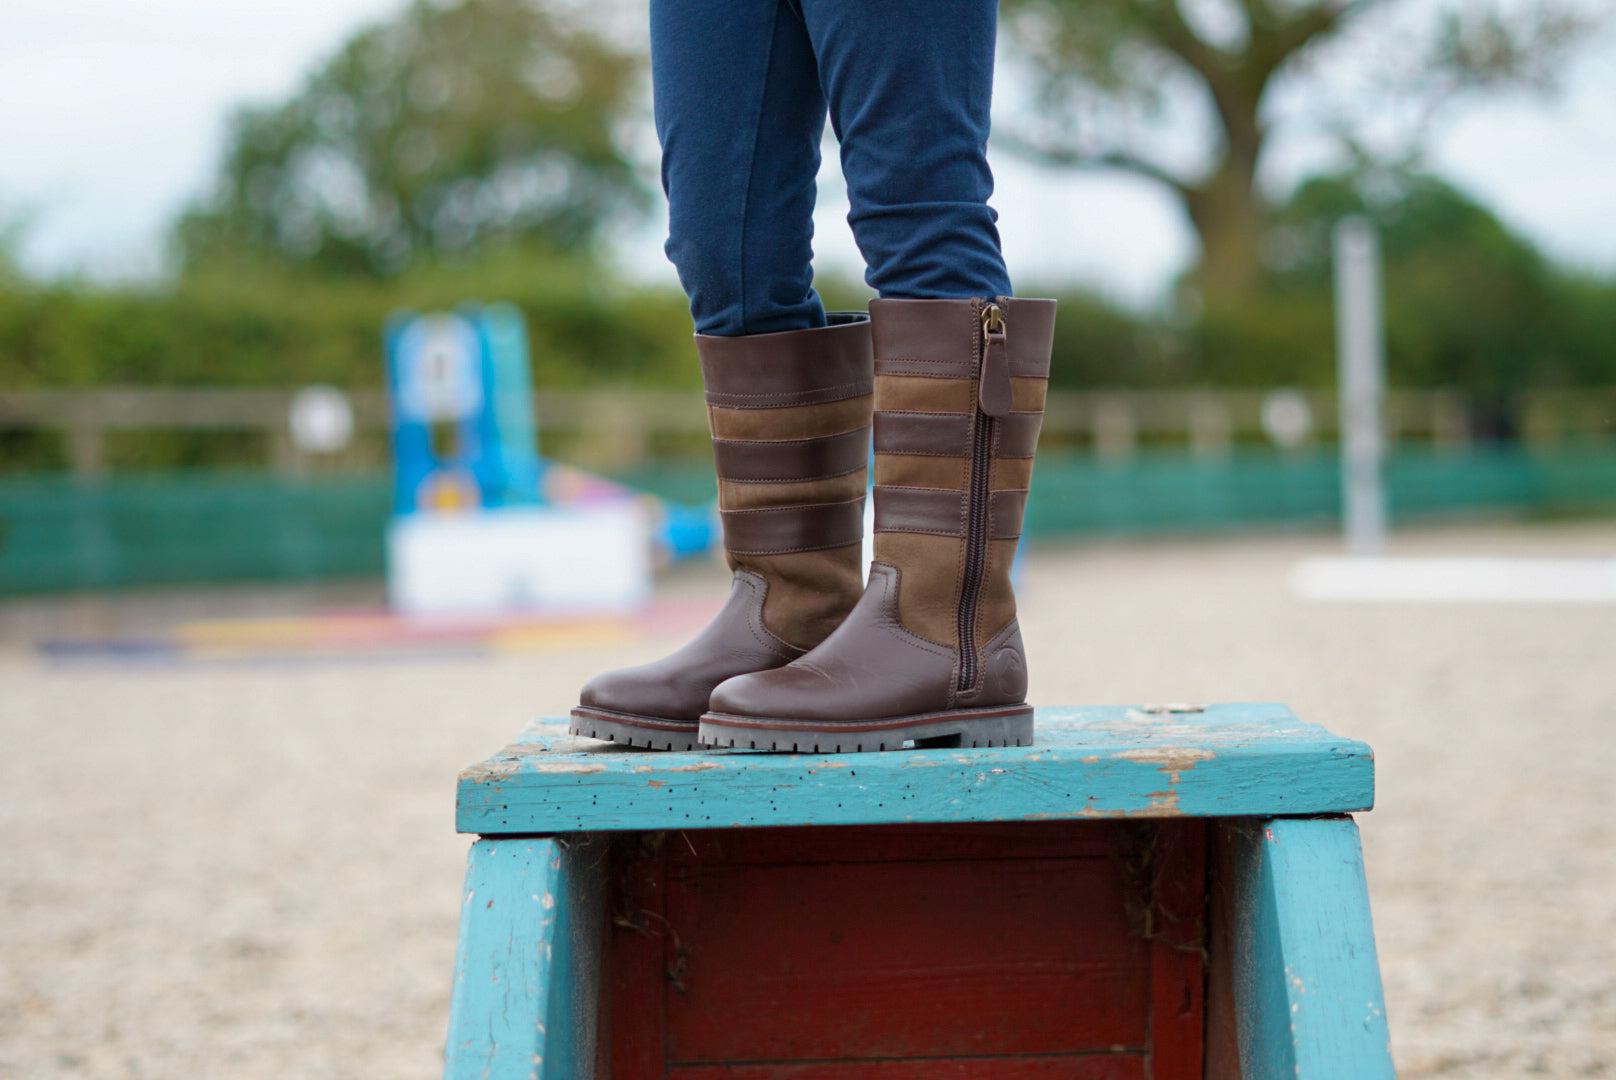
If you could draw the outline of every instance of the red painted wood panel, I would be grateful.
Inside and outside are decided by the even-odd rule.
[[[673,834],[667,846],[670,868],[719,864],[727,866],[943,860],[952,861],[1051,858],[1110,857],[1115,851],[1114,831],[1093,822],[995,822],[958,825],[928,825],[750,828],[698,830]]]
[[[723,1066],[677,1066],[670,1074],[671,1080],[1147,1080],[1143,1057],[1137,1053],[1029,1058],[993,1059],[823,1062],[793,1064],[765,1063]]]
[[[1167,821],[1121,827],[1109,822],[902,827],[714,830],[654,835],[660,845],[616,861],[612,902],[609,1072],[616,1080],[844,1080],[917,1080],[922,1077],[986,1080],[1189,1080],[1200,1076],[1205,837],[1198,823]]]
[[[604,981],[611,1000],[601,1011],[603,1030],[598,1044],[597,1075],[615,1080],[665,1080],[667,1073],[665,1054],[666,997],[669,985],[663,966],[667,934],[663,898],[665,883],[665,833],[613,838],[607,920],[609,970]]]
[[[1152,947],[1152,990],[1150,1046],[1150,1075],[1156,1078],[1202,1077],[1205,1024],[1204,975],[1207,935],[1206,837],[1204,820],[1180,819],[1160,822],[1155,826],[1156,870],[1153,876],[1149,933]]]
[[[682,992],[668,997],[669,1055],[671,1061],[739,1061],[1068,1052],[1145,1045],[1149,996],[1149,949],[1127,933],[1120,876],[1110,859],[1080,859],[703,868],[670,879],[666,903],[669,925],[691,942]]]

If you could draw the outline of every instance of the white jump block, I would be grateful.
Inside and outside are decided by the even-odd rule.
[[[621,610],[648,602],[651,595],[652,546],[647,511],[638,500],[624,500],[583,507],[514,507],[460,514],[417,514],[394,518],[388,529],[388,590],[390,606],[400,614],[441,616]]]
[[[1290,583],[1294,594],[1307,599],[1349,601],[1452,602],[1616,604],[1616,559],[1596,558],[1422,557],[1346,557],[1304,559],[1291,568]]]

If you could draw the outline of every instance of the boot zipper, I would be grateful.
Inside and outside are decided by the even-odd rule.
[[[1003,310],[994,302],[983,306],[980,317],[982,332],[981,365],[972,449],[964,578],[957,625],[960,654],[958,691],[969,691],[979,678],[975,625],[987,556],[992,448],[995,419],[1011,409],[1011,390]]]

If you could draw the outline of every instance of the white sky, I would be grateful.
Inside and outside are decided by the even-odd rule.
[[[103,278],[151,273],[160,265],[162,237],[174,214],[207,185],[222,147],[225,116],[235,103],[281,101],[355,28],[398,10],[400,0],[36,0],[5,0],[0,22],[0,222],[22,213],[28,220],[22,254],[29,269],[48,274],[82,272]],[[1446,128],[1431,156],[1435,166],[1560,260],[1603,272],[1616,272],[1616,34],[1607,34],[1581,56],[1568,74],[1566,92],[1552,100],[1517,99],[1470,109]],[[1144,182],[1118,176],[1041,171],[1000,154],[995,160],[1001,228],[1012,272],[1024,283],[1077,279],[1134,302],[1149,301],[1192,252],[1190,235],[1171,199]],[[837,180],[827,175],[817,230],[821,264],[855,272],[859,262],[845,227]],[[624,260],[637,274],[672,281],[654,225],[625,243]]]

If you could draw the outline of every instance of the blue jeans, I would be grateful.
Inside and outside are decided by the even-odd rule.
[[[671,211],[667,252],[689,297],[697,333],[721,335],[764,333],[825,325],[824,307],[812,286],[812,218],[826,109],[837,137],[850,203],[849,223],[867,266],[866,281],[885,298],[942,299],[1011,295],[993,212],[987,204],[993,181],[986,161],[997,10],[996,0],[650,0],[655,123],[663,147],[662,180]]]

